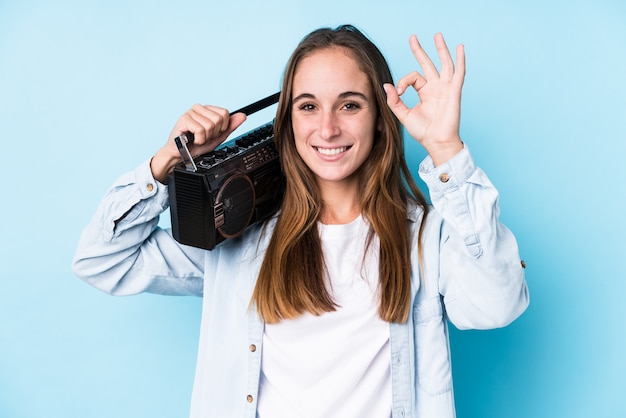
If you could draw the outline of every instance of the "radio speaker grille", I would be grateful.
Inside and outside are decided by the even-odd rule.
[[[217,196],[216,203],[223,209],[223,223],[218,229],[225,238],[233,238],[241,234],[246,228],[251,221],[256,203],[254,187],[249,177],[243,174],[236,174],[227,179],[221,187]]]

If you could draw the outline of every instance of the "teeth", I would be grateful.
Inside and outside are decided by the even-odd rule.
[[[317,151],[322,154],[330,156],[339,154],[345,152],[347,149],[347,147],[342,147],[338,148],[334,148],[332,149],[324,148],[317,148]]]

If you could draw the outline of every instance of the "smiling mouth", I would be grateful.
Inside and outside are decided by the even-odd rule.
[[[350,148],[350,147],[329,148],[324,148],[316,147],[316,149],[319,153],[323,155],[332,156],[337,155],[344,152]]]

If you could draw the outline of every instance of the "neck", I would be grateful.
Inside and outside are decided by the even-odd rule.
[[[331,184],[320,184],[322,195],[323,205],[320,218],[320,221],[325,224],[346,224],[357,218],[361,212],[359,190],[358,185],[353,183],[349,184],[342,183],[340,184],[335,183]]]

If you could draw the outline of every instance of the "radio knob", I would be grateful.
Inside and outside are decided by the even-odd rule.
[[[216,160],[214,155],[209,155],[203,158],[203,163],[205,163],[209,165],[211,165],[215,163],[215,159]]]
[[[250,134],[248,134],[235,141],[235,144],[240,147],[245,148],[246,148],[250,147],[253,143],[253,139],[252,139]]]

